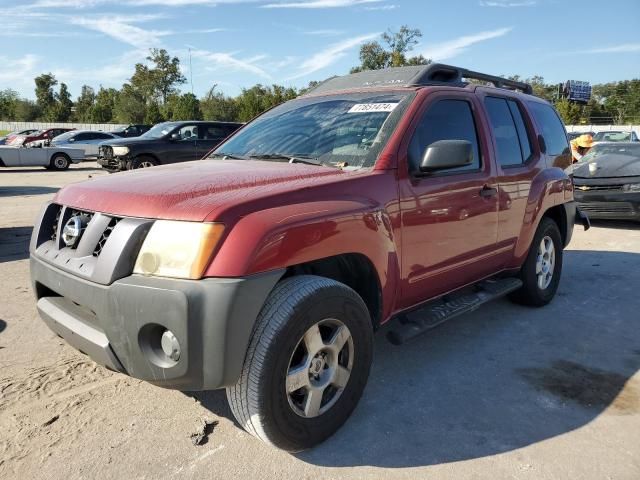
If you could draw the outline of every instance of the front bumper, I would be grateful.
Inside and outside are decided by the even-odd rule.
[[[163,387],[185,390],[205,390],[225,387],[235,384],[239,377],[255,320],[268,295],[284,272],[280,270],[241,278],[211,278],[194,281],[131,275],[104,286],[60,270],[32,254],[30,259],[32,282],[37,298],[37,308],[45,323],[71,345],[106,367]],[[177,362],[163,355],[159,342],[164,330],[170,330],[178,340],[181,352]]]
[[[108,158],[98,155],[97,159],[97,163],[103,168],[112,172],[123,171],[129,169],[130,161],[129,157],[125,157],[113,156]]]
[[[596,191],[592,192],[576,189],[574,192],[574,197],[580,209],[589,215],[590,218],[599,219],[632,220],[636,220],[640,221],[640,193],[631,193],[627,192],[615,193],[603,191]]]

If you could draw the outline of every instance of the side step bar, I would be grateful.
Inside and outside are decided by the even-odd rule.
[[[387,335],[387,339],[393,344],[400,345],[456,316],[473,311],[483,304],[503,296],[522,287],[522,282],[519,278],[512,278],[493,279],[485,280],[473,286],[473,291],[465,293],[447,295],[418,309],[399,316],[397,324]]]

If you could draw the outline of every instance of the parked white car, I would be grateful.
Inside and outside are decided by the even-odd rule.
[[[57,170],[65,170],[69,167],[71,163],[77,163],[83,160],[85,154],[83,149],[60,147],[48,147],[34,148],[19,146],[0,146],[0,167],[42,166],[48,169]]]
[[[116,139],[120,137],[110,133],[98,131],[84,130],[73,130],[55,137],[55,138],[51,140],[51,146],[59,146],[79,148],[84,150],[85,159],[97,159],[99,146],[103,141]]]

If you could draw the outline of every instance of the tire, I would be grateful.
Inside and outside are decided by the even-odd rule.
[[[52,156],[50,161],[49,168],[58,171],[62,171],[68,169],[71,163],[70,158],[65,154],[61,153],[57,153]]]
[[[147,168],[159,165],[159,162],[154,158],[150,156],[146,155],[142,155],[133,159],[131,163],[131,169]]]
[[[548,217],[543,217],[537,230],[525,261],[521,269],[520,276],[524,286],[511,294],[510,298],[517,303],[537,307],[546,305],[552,300],[556,293],[562,272],[563,250],[563,244],[560,232],[556,223]]]
[[[373,351],[373,331],[368,310],[360,296],[344,284],[322,277],[303,275],[288,278],[279,283],[270,294],[257,319],[238,383],[227,389],[227,397],[234,416],[245,430],[269,444],[287,451],[295,452],[310,448],[325,440],[341,427],[353,411],[363,393],[369,374]],[[297,376],[287,375],[294,371],[299,372]],[[320,347],[318,355],[312,354]],[[304,385],[295,391],[296,385]]]

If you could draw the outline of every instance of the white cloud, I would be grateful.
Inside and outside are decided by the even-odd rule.
[[[233,53],[219,52],[211,52],[206,50],[194,49],[191,52],[193,58],[197,58],[209,62],[208,69],[211,70],[215,70],[215,67],[222,67],[233,70],[252,73],[266,79],[271,79],[271,76],[263,69],[255,64],[254,62],[266,58],[262,55],[247,59],[239,59],[235,57]]]
[[[125,21],[106,16],[99,18],[76,17],[70,18],[70,23],[76,25],[102,33],[114,39],[133,46],[139,49],[146,49],[154,47],[159,47],[161,43],[160,37],[173,33],[168,31],[147,30],[125,22]]]
[[[260,7],[263,8],[294,8],[309,9],[330,8],[347,7],[371,3],[378,3],[384,0],[310,0],[308,1],[280,2],[274,3],[269,3]]]
[[[0,63],[3,67],[0,71],[0,82],[10,84],[13,88],[16,83],[21,83],[25,81],[32,83],[36,68],[39,62],[39,57],[32,54],[28,54],[16,59],[0,56]]]
[[[634,44],[623,44],[614,46],[597,48],[585,50],[575,53],[629,53],[640,52],[640,43],[636,43]]]
[[[372,11],[386,11],[393,10],[399,8],[399,5],[395,4],[387,4],[385,5],[364,7],[365,10]]]
[[[336,43],[317,53],[302,63],[299,68],[297,73],[285,80],[291,80],[303,77],[329,66],[333,64],[345,55],[347,51],[365,42],[378,37],[381,33],[375,33],[364,35],[349,39]]]
[[[332,29],[319,29],[317,30],[312,30],[302,31],[302,33],[306,35],[319,36],[334,36],[343,34],[344,32],[340,30]]]
[[[537,0],[514,0],[516,1],[508,0],[480,0],[479,5],[483,7],[492,7],[509,8],[520,7],[533,6],[537,4]]]
[[[481,32],[476,34],[462,36],[453,40],[440,43],[433,44],[429,46],[421,52],[422,55],[435,61],[443,60],[457,56],[467,50],[469,46],[488,40],[504,36],[512,30],[512,27]]]

